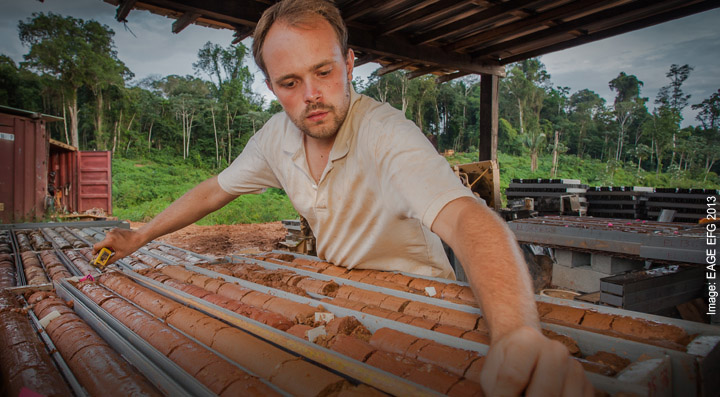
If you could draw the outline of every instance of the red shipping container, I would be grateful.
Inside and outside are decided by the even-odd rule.
[[[109,151],[93,152],[78,151],[75,147],[50,139],[46,129],[46,122],[62,121],[62,118],[4,106],[0,106],[0,223],[14,223],[36,221],[43,219],[49,206],[55,206],[70,213],[76,212],[81,213],[92,208],[100,208],[110,215],[112,210],[111,187],[111,159]]]

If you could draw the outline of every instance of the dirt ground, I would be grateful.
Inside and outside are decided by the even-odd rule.
[[[202,254],[217,256],[223,256],[248,250],[256,249],[262,251],[268,251],[278,248],[278,243],[285,239],[286,231],[281,222],[271,222],[273,223],[255,224],[221,225],[209,226],[190,225],[180,230],[157,239],[178,247]],[[134,229],[141,227],[144,223],[132,222],[130,226]]]

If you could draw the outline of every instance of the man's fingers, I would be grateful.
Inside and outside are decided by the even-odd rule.
[[[516,353],[513,358],[506,355],[506,359],[497,374],[494,387],[491,395],[496,396],[518,396],[526,389],[537,362],[537,356],[529,356],[519,357]]]
[[[584,372],[583,375],[584,383],[583,390],[583,394],[582,392],[583,397],[593,397],[595,394],[595,390],[593,386],[587,378],[586,378]]]
[[[486,395],[491,395],[491,391],[494,389],[498,372],[502,365],[504,360],[504,352],[500,349],[494,349],[492,347],[485,359],[480,377],[482,389]]]
[[[106,264],[111,264],[135,251],[133,234],[134,232],[130,230],[126,230],[115,228],[107,232],[103,240],[94,244],[93,247],[93,255],[96,255],[103,248],[108,248],[115,253],[109,259]]]
[[[572,397],[573,396],[587,396],[588,387],[589,387],[591,397],[593,393],[589,381],[586,379],[582,365],[577,360],[572,360],[568,366],[562,392],[562,396]]]
[[[516,396],[521,394],[527,387],[537,363],[540,350],[531,348],[534,340],[533,334],[538,332],[529,328],[519,330],[510,337],[499,342],[489,353],[484,367],[489,371],[482,376],[483,387],[489,396]]]
[[[559,396],[563,390],[565,380],[569,365],[570,358],[566,347],[560,343],[554,341],[544,345],[542,349],[534,371],[532,375],[532,379],[526,391],[526,395],[531,397],[538,396]]]

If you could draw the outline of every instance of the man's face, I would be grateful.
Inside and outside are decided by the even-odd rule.
[[[263,56],[268,74],[268,87],[277,97],[286,112],[296,126],[308,136],[318,139],[334,138],[348,111],[350,102],[350,84],[354,59],[354,53],[343,54],[333,28],[325,19],[318,18],[310,25],[299,27],[293,27],[278,21],[269,29],[263,48]]]

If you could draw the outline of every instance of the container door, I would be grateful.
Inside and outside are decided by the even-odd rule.
[[[14,206],[13,203],[13,194],[14,158],[13,154],[14,146],[14,138],[13,119],[4,115],[0,115],[0,223],[12,223]]]
[[[78,182],[77,190],[78,204],[78,212],[81,213],[94,208],[102,208],[108,216],[112,213],[111,168],[111,153],[108,151],[80,151],[77,156]]]

